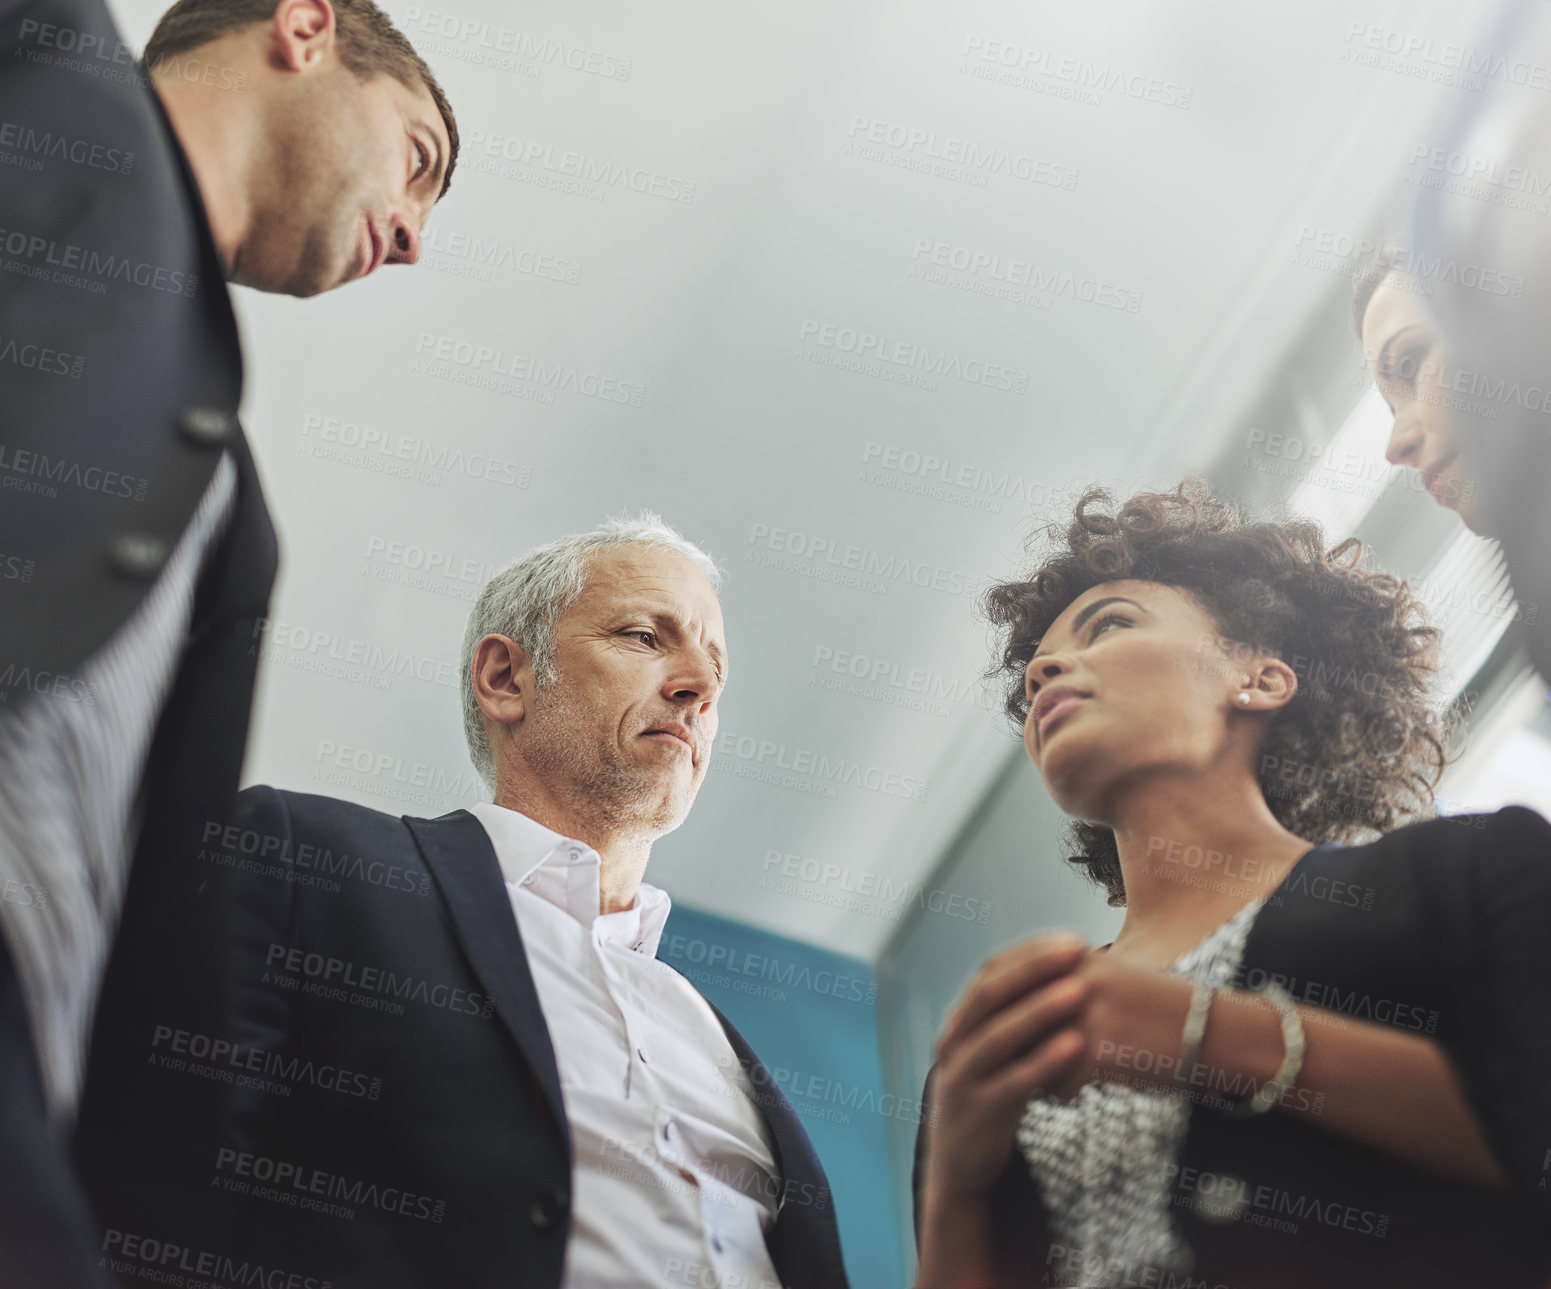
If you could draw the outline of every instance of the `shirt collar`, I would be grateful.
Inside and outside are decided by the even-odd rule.
[[[610,931],[647,957],[655,957],[672,903],[666,892],[643,881],[631,908],[608,915],[599,915],[601,857],[593,848],[546,827],[521,812],[484,801],[467,808],[489,835],[505,882],[510,887],[524,886],[589,927],[601,916]]]

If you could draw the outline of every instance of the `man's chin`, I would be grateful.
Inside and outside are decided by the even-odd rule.
[[[233,276],[227,280],[234,285],[241,285],[260,292],[285,295],[297,298],[310,298],[332,289],[329,284],[288,280],[270,279],[262,277]]]
[[[631,818],[637,835],[655,838],[673,831],[683,823],[690,812],[699,788],[699,779],[687,784],[657,781],[653,786],[657,789],[641,792],[628,806],[618,801],[614,808],[615,817],[622,820],[627,816]]]
[[[663,823],[665,832],[674,830],[683,823],[690,813],[699,789],[699,780],[693,781],[687,788],[677,789],[664,801],[658,815],[659,820]]]
[[[336,273],[325,273],[319,265],[300,266],[294,263],[279,265],[241,260],[240,256],[229,272],[227,279],[230,283],[266,293],[287,295],[298,298],[310,298],[347,284],[353,279],[350,275],[354,266],[348,264],[343,267],[344,277]]]

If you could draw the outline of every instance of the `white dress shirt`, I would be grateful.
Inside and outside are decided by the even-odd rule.
[[[507,808],[484,802],[469,808],[490,836],[502,870],[554,1049],[574,1150],[570,1236],[563,1289],[692,1285],[704,1289],[780,1289],[763,1236],[775,1220],[782,1180],[755,1095],[716,1016],[691,984],[654,955],[671,906],[667,893],[643,882],[631,908],[600,916],[600,857],[596,851]]]

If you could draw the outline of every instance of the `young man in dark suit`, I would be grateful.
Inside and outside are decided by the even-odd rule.
[[[172,909],[196,931],[169,945],[152,930],[122,938],[109,979],[154,981],[98,1031],[81,1134],[84,1166],[115,1266],[130,1283],[154,1268],[199,1274],[261,1265],[333,1289],[589,1289],[611,1285],[845,1289],[846,1280],[826,1177],[791,1106],[736,1030],[656,953],[670,899],[643,880],[653,842],[685,819],[709,765],[728,660],[712,560],[652,515],[541,546],[490,580],[471,614],[462,649],[463,717],[470,753],[494,800],[432,819],[399,817],[325,797],[253,787],[188,850],[158,865],[152,910]]]
[[[240,625],[265,614],[277,547],[238,417],[242,357],[225,281],[302,296],[332,289],[387,263],[414,263],[422,225],[446,186],[456,154],[456,127],[442,91],[408,43],[367,0],[183,0],[161,20],[142,66],[122,42],[101,0],[0,0],[0,652],[0,1285],[68,1287],[102,1282],[79,1185],[65,1156],[99,984],[130,871],[198,837],[201,820],[228,809],[238,783],[255,665]]]

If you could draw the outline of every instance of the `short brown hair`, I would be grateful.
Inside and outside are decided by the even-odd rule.
[[[424,60],[381,8],[370,0],[328,0],[335,15],[341,64],[360,80],[385,73],[413,91],[422,85],[428,90],[442,118],[448,134],[449,154],[438,199],[447,192],[459,150],[459,133],[449,101]],[[241,28],[268,21],[275,13],[278,0],[178,0],[160,19],[145,49],[144,64],[152,71],[164,60],[196,48]]]

